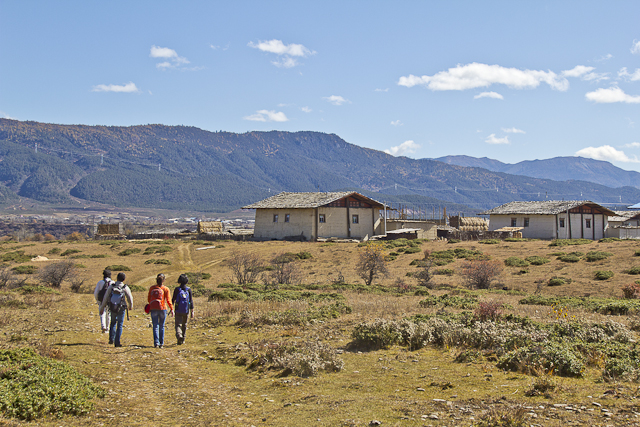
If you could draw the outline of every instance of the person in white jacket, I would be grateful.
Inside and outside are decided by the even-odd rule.
[[[108,288],[113,282],[111,278],[111,270],[105,269],[103,272],[103,279],[97,282],[94,292],[94,297],[98,305],[101,304]],[[102,314],[99,314],[100,319],[101,323],[101,328],[103,334],[108,330],[110,323],[110,314],[109,310],[105,310]]]
[[[117,347],[122,347],[120,340],[122,333],[125,314],[127,310],[127,301],[128,303],[128,309],[133,310],[133,301],[130,288],[123,282],[126,278],[124,273],[120,272],[117,277],[117,281],[109,286],[100,307],[100,315],[108,310],[111,316],[109,332],[109,344],[113,344]]]

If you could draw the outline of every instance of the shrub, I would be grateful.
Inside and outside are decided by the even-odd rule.
[[[143,255],[156,254],[163,254],[169,252],[173,250],[170,246],[166,245],[153,245],[155,246],[150,246],[146,248],[143,254]]]
[[[294,375],[305,378],[317,375],[320,371],[333,372],[338,372],[343,369],[344,363],[337,355],[335,349],[318,341],[287,342],[268,342],[264,341],[257,345],[253,345],[251,349],[251,358],[252,362],[247,369],[282,369],[280,376]]]
[[[610,237],[608,238],[603,238],[598,241],[600,243],[607,243],[618,242],[622,240],[620,238]]]
[[[630,284],[626,285],[622,288],[623,294],[625,299],[639,299],[640,297],[640,284],[632,283],[634,284]]]
[[[420,247],[416,247],[418,246],[414,247],[410,247],[405,249],[404,252],[405,254],[409,254],[421,252],[421,251]]]
[[[478,305],[474,312],[474,317],[478,319],[483,322],[490,320],[494,321],[498,320],[501,316],[501,309],[504,305],[502,303],[495,301],[480,301]]]
[[[82,250],[75,249],[68,249],[66,250],[59,255],[63,256],[67,256],[82,252],[80,251]]]
[[[10,252],[3,254],[0,258],[3,262],[8,262],[13,261],[11,262],[21,263],[30,261],[32,257],[31,255],[26,255],[25,256],[24,251],[19,250],[19,251]]]
[[[124,265],[110,265],[104,268],[111,270],[112,271],[122,272],[123,271],[132,271],[131,268],[128,267]]]
[[[450,239],[446,242],[449,244],[454,244],[459,243],[462,241],[459,239]]]
[[[412,292],[416,289],[415,288],[414,286],[410,284],[405,282],[402,278],[397,278],[393,284],[393,286],[399,294],[400,293],[405,293]]]
[[[247,295],[241,292],[237,292],[230,290],[225,290],[223,291],[215,291],[210,294],[208,298],[209,301],[221,301],[242,300],[247,300]]]
[[[128,256],[134,254],[140,253],[141,251],[140,249],[136,248],[128,248],[118,253],[119,256]]]
[[[615,274],[611,271],[607,271],[609,270],[605,271],[596,271],[595,274],[595,279],[598,280],[607,280],[613,277],[614,275]]]
[[[585,369],[585,365],[582,356],[574,350],[572,346],[568,346],[564,343],[560,343],[552,341],[546,341],[534,346],[529,346],[517,349],[508,353],[500,359],[497,366],[502,369],[514,371],[523,371],[530,374],[535,374],[539,372],[552,372],[559,376],[577,377],[581,377]]]
[[[444,269],[437,269],[433,271],[433,275],[442,275],[451,276],[455,274],[455,271],[452,269],[446,268],[442,268]]]
[[[33,265],[22,265],[14,267],[11,270],[17,274],[34,274],[38,269],[38,267]]]
[[[640,274],[640,266],[635,266],[625,271],[623,271],[627,274],[636,275]]]
[[[593,262],[606,259],[611,256],[613,255],[613,254],[609,252],[595,251],[591,251],[586,254],[585,259],[588,262]]]
[[[84,241],[85,239],[85,235],[79,232],[74,232],[67,236],[67,240],[72,241]]]
[[[636,250],[634,254],[634,256],[640,256],[640,250]]]
[[[536,265],[536,266],[545,264],[549,262],[550,262],[550,260],[544,257],[536,256],[529,256],[524,259],[532,265]]]
[[[481,240],[477,243],[484,244],[499,244],[501,241],[498,239],[484,239],[486,240]]]
[[[231,255],[227,263],[232,272],[232,276],[239,285],[243,285],[257,282],[259,275],[262,271],[263,263],[257,254],[235,251]]]
[[[84,283],[84,279],[81,279],[75,278],[71,280],[71,284],[70,287],[73,293],[79,293],[81,288]]]
[[[585,239],[558,239],[553,241],[548,245],[551,246],[559,246],[576,245],[580,245],[591,244],[593,240]]]
[[[564,254],[558,257],[559,260],[564,262],[568,262],[572,263],[579,262],[581,258],[584,254],[580,252],[574,252],[570,253]]]
[[[0,370],[1,374],[0,389],[0,409],[6,416],[30,421],[44,416],[48,414],[60,416],[66,414],[76,416],[86,414],[93,409],[92,399],[107,395],[103,389],[93,384],[90,379],[80,374],[72,367],[66,363],[37,355],[32,349],[23,348],[11,350],[0,350]]]
[[[419,286],[422,286],[430,289],[433,288],[433,281],[432,283],[433,275],[431,269],[433,262],[432,260],[422,261],[422,269],[412,276],[417,280]]]
[[[49,264],[42,268],[39,273],[38,276],[41,281],[52,287],[60,288],[63,281],[68,279],[70,280],[74,278],[76,273],[76,266],[73,261],[67,261]]]
[[[427,307],[440,305],[446,307],[452,307],[460,309],[473,309],[478,306],[478,302],[477,298],[471,297],[463,297],[445,294],[438,296],[430,296],[419,302],[419,307]]]
[[[560,286],[565,284],[566,283],[564,278],[556,277],[549,279],[548,284],[548,286]]]
[[[267,286],[276,286],[283,284],[291,284],[300,280],[301,273],[296,264],[292,262],[296,258],[296,254],[286,253],[282,253],[277,255],[272,259],[269,271],[262,274],[263,283]]]
[[[296,254],[297,258],[303,260],[312,258],[312,254],[308,252],[304,251],[302,251]]]
[[[53,234],[45,234],[44,237],[44,241],[47,242],[51,242],[56,240],[55,236],[51,235]]]
[[[504,263],[506,266],[515,267],[525,267],[529,265],[529,262],[518,257],[513,256],[506,259],[505,259]]]
[[[377,349],[387,349],[392,346],[401,343],[403,339],[402,335],[398,326],[395,322],[382,319],[378,319],[369,323],[362,323],[356,326],[352,333],[352,337],[356,345]]]
[[[61,253],[61,249],[59,248],[53,248],[47,252],[49,253],[47,254],[59,254]]]
[[[171,265],[171,261],[166,259],[147,259],[144,264],[154,264],[167,265]]]
[[[473,289],[489,289],[493,280],[502,273],[502,265],[497,261],[479,260],[465,263],[462,268],[461,274],[465,277],[468,286]]]

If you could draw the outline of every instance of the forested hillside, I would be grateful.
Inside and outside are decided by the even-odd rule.
[[[232,210],[282,191],[331,191],[347,189],[359,190],[378,200],[442,206],[471,213],[514,200],[569,199],[589,199],[599,203],[636,202],[640,200],[640,189],[628,187],[614,189],[583,181],[563,182],[492,172],[485,169],[456,166],[429,159],[414,160],[352,145],[335,135],[315,132],[251,132],[242,134],[206,131],[192,127],[153,125],[122,127],[59,125],[0,119],[0,180],[5,187],[0,186],[0,202],[19,196],[50,202],[62,202],[73,197],[125,207],[150,207],[222,212]]]

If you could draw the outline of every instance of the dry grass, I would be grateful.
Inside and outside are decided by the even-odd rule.
[[[107,335],[101,334],[96,305],[90,292],[107,264],[125,264],[133,270],[127,273],[127,283],[149,287],[158,272],[164,272],[171,289],[180,273],[191,271],[212,274],[205,287],[214,289],[232,277],[224,262],[234,250],[253,252],[266,259],[282,252],[310,252],[313,258],[296,261],[304,273],[303,284],[329,284],[340,271],[348,284],[362,283],[354,269],[358,249],[356,245],[276,242],[254,243],[223,242],[224,247],[200,251],[189,242],[169,243],[173,250],[162,255],[173,263],[169,267],[143,264],[151,255],[135,254],[123,257],[116,254],[131,247],[144,249],[152,243],[124,242],[111,246],[88,242],[43,244],[24,248],[30,255],[46,255],[54,247],[79,249],[86,256],[107,254],[107,258],[82,258],[79,278],[85,280],[84,294],[71,293],[69,282],[62,285],[62,295],[16,295],[25,306],[0,306],[0,349],[29,345],[44,354],[65,360],[109,390],[107,398],[96,401],[96,408],[88,417],[39,420],[38,425],[277,425],[362,426],[379,419],[385,425],[473,425],[517,411],[518,418],[546,426],[563,426],[568,424],[623,425],[636,422],[634,400],[638,386],[630,383],[607,384],[600,381],[600,371],[590,367],[584,379],[558,378],[541,395],[527,396],[526,392],[542,383],[531,376],[498,370],[488,354],[478,363],[453,363],[461,349],[428,347],[414,352],[400,347],[376,351],[347,351],[354,325],[374,318],[399,319],[410,315],[434,313],[442,307],[421,308],[418,304],[422,296],[341,292],[352,313],[306,325],[277,325],[241,328],[235,324],[245,309],[257,314],[309,309],[310,304],[303,301],[251,301],[209,302],[204,298],[196,298],[196,318],[189,323],[186,345],[175,346],[172,318],[168,318],[165,349],[153,349],[149,317],[142,312],[146,293],[134,292],[134,308],[125,324],[122,349],[107,345]],[[572,278],[572,284],[555,287],[541,286],[541,293],[550,295],[620,297],[622,286],[640,278],[622,272],[640,262],[634,255],[640,244],[635,242],[597,243],[576,247],[550,247],[543,241],[495,244],[426,242],[420,247],[431,252],[455,248],[478,249],[495,260],[578,250],[612,252],[613,256],[598,262],[563,263],[552,256],[546,265],[522,268],[506,267],[499,280],[501,286],[534,294],[540,282],[559,275]],[[277,371],[253,371],[239,363],[249,346],[262,340],[317,340],[341,350],[345,367],[340,373],[322,373],[314,378],[280,377]],[[555,321],[552,307],[518,305],[519,295],[486,293],[481,298],[509,305],[505,311],[541,321]],[[410,261],[424,257],[422,253],[400,255],[390,264],[391,276],[380,284],[391,287],[397,277],[412,282],[406,273],[418,270]],[[458,273],[451,276],[436,276],[437,285],[462,288],[463,281]],[[600,321],[608,316],[571,309],[570,315],[580,319]],[[597,282],[592,273],[596,270],[613,270],[614,278]],[[556,403],[585,407],[579,412],[552,407]],[[521,411],[523,407],[536,407],[537,421]],[[591,402],[598,402],[614,415],[610,418]],[[464,259],[445,266],[458,272]],[[13,243],[3,243],[0,251],[12,251]],[[621,315],[614,320],[627,322],[634,320]]]

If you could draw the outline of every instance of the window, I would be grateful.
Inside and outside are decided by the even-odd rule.
[[[290,214],[285,214],[285,217],[284,222],[286,223],[290,222]]]
[[[559,220],[559,224],[560,228],[564,228],[565,226],[565,220],[564,218],[560,218]]]
[[[351,200],[349,202],[349,206],[352,207],[360,207],[360,202],[356,200],[357,201]]]
[[[591,227],[591,219],[586,219],[585,222],[585,227],[588,229],[592,228]]]
[[[319,214],[318,219],[319,223],[325,223],[326,221],[326,219],[325,214]]]
[[[517,218],[511,218],[511,227],[516,227],[517,225]]]
[[[529,227],[529,218],[524,218],[524,227]]]
[[[352,215],[352,223],[354,224],[358,224],[359,222],[359,215]]]
[[[274,214],[273,217],[273,222],[276,223],[278,222],[278,214]]]

